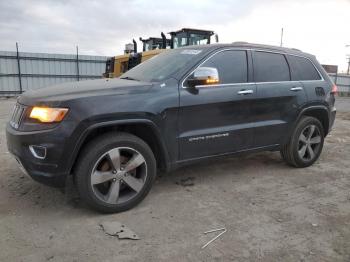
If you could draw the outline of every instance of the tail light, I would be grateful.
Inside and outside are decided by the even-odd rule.
[[[338,93],[338,88],[334,83],[333,87],[332,85],[331,94],[337,95]]]

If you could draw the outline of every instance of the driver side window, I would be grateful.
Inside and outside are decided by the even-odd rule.
[[[216,54],[200,66],[203,67],[213,67],[217,69],[219,74],[220,84],[241,83],[245,83],[248,81],[247,58],[246,51],[237,50],[231,50],[227,51],[223,51]]]

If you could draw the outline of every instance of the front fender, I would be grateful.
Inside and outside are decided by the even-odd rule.
[[[87,137],[95,130],[105,127],[116,127],[121,125],[136,124],[145,124],[152,128],[156,137],[161,148],[162,153],[165,159],[166,170],[170,170],[170,164],[168,152],[160,131],[157,125],[152,121],[148,119],[124,119],[120,120],[114,120],[96,123],[92,124],[84,129],[76,141],[74,148],[73,148],[71,156],[69,160],[68,168],[69,168],[68,172],[70,173],[74,165],[80,151]]]

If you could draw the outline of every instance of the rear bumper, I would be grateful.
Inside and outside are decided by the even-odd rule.
[[[65,185],[65,181],[68,174],[64,170],[66,169],[64,165],[60,164],[63,153],[63,142],[57,135],[55,130],[50,130],[31,132],[21,132],[14,129],[8,124],[6,130],[7,146],[9,151],[15,158],[19,164],[22,170],[36,181],[49,186],[58,187],[62,187]],[[47,150],[47,156],[43,159],[39,159],[35,157],[28,147],[31,145],[39,145],[45,147]]]
[[[335,121],[336,115],[336,113],[337,111],[335,107],[333,107],[330,112],[329,127],[328,134],[332,129]]]

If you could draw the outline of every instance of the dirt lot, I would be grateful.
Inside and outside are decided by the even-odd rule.
[[[22,175],[15,161],[7,151],[4,130],[7,119],[14,103],[13,99],[6,100],[0,99],[0,248],[0,261],[184,261],[350,261],[350,99],[339,99],[337,104],[339,113],[336,122],[335,128],[326,140],[324,150],[319,161],[311,167],[304,169],[296,169],[286,166],[282,161],[278,153],[262,153],[246,156],[234,157],[184,168],[158,178],[148,197],[137,207],[127,212],[111,215],[102,215],[89,210],[80,201],[70,180],[65,191],[49,188],[32,181],[29,177]],[[108,236],[100,229],[99,224],[104,221],[118,221],[124,223],[141,237],[141,240],[119,240],[115,237]],[[216,235],[203,235],[204,231],[225,226],[227,232],[202,251],[201,246]],[[181,182],[184,178],[193,182],[186,186]]]

